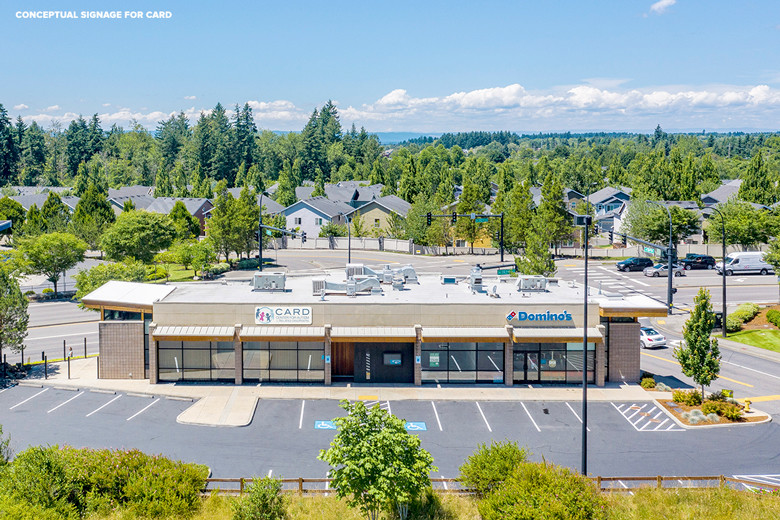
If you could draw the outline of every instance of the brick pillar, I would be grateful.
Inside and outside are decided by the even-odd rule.
[[[606,370],[605,363],[605,344],[603,341],[596,343],[595,360],[595,380],[596,386],[604,387],[605,383]],[[599,325],[598,328],[603,338],[606,337],[606,329],[603,325]]]
[[[233,341],[234,345],[235,367],[235,384],[239,385],[243,384],[243,344],[240,338],[240,333],[242,326],[241,324],[235,324],[235,329]]]
[[[324,324],[324,333],[325,337],[324,342],[324,354],[325,358],[324,369],[324,384],[328,386],[332,385],[332,365],[331,361],[332,351],[331,332],[332,328],[330,324]]]
[[[153,336],[157,326],[156,323],[150,323],[149,332],[149,380],[150,384],[158,384],[158,352],[156,338]]]
[[[510,325],[506,325],[507,337],[504,342],[504,382],[505,386],[513,386],[513,327]]]
[[[422,329],[422,327],[420,324],[415,324],[414,326],[416,338],[414,348],[414,386],[421,386],[422,381],[421,358]]]

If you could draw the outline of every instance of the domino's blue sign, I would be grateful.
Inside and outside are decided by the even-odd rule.
[[[530,321],[538,321],[542,322],[557,321],[572,321],[573,319],[572,315],[565,310],[559,313],[553,312],[549,311],[541,313],[530,313],[523,311],[512,311],[506,316],[507,321],[517,320],[521,322]]]

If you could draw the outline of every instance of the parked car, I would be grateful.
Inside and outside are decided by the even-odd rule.
[[[626,271],[640,271],[644,269],[653,265],[653,261],[649,258],[637,257],[632,257],[625,260],[620,261],[616,263],[617,270],[625,272]]]
[[[667,341],[665,337],[654,329],[650,327],[640,327],[640,343],[642,348],[658,347],[667,346]]]
[[[668,276],[668,264],[664,263],[660,263],[653,266],[645,268],[643,272],[645,276],[655,277],[664,276]],[[679,264],[672,264],[673,276],[685,276],[685,269]]]
[[[715,260],[712,256],[700,254],[688,253],[680,262],[686,270],[697,269],[714,269],[716,264]]]
[[[765,261],[765,252],[737,252],[726,255],[725,270],[726,275],[749,273],[759,273],[763,275],[774,273],[774,267]],[[715,266],[719,273],[723,273],[723,262],[718,262]]]

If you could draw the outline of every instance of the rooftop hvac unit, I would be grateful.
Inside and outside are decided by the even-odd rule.
[[[530,276],[526,275],[520,275],[517,282],[518,291],[531,291],[542,292],[547,290],[547,278],[543,276],[537,275]]]
[[[363,272],[366,270],[363,264],[351,263],[346,265],[346,278],[348,279],[352,278],[356,276],[361,276],[365,274],[370,274]]]
[[[482,271],[479,267],[474,267],[471,271],[469,277],[469,286],[472,292],[483,292]]]
[[[285,291],[286,275],[282,272],[259,272],[254,274],[252,281],[253,291]]]

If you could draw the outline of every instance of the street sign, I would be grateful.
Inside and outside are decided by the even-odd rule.
[[[483,223],[488,222],[489,219],[486,217],[479,217],[475,219],[476,224],[477,223]]]
[[[514,272],[515,272],[515,269],[513,268],[508,268],[506,269],[498,269],[497,271],[497,275],[509,275]]]
[[[644,249],[644,252],[651,254],[655,254],[655,248],[645,246],[643,249]]]

